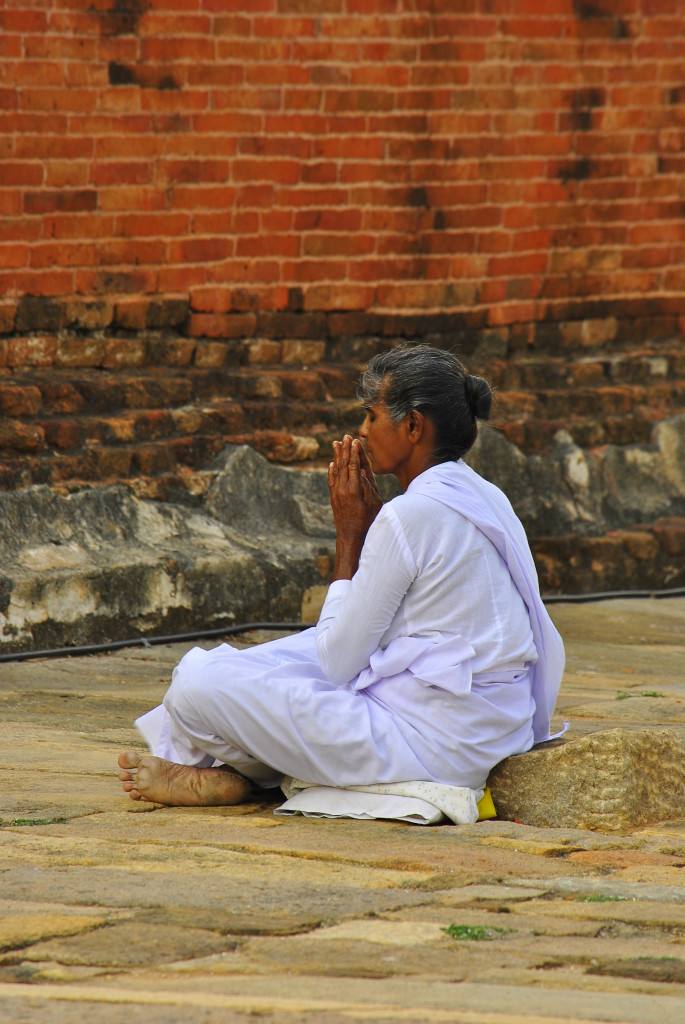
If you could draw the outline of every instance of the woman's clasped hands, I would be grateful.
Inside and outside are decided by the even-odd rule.
[[[362,547],[367,533],[382,505],[382,500],[362,442],[346,434],[342,440],[333,442],[333,457],[328,470],[328,482],[331,504],[337,536],[336,551],[336,563],[333,579],[351,578],[357,568]]]

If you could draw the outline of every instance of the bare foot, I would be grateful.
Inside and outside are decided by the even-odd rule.
[[[245,801],[251,792],[251,785],[249,781],[226,766],[205,768],[177,764],[158,757],[130,750],[119,754],[118,763],[122,770],[119,774],[124,790],[133,799],[175,806],[209,806],[232,805]]]

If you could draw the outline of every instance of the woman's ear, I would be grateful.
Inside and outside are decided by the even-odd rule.
[[[407,428],[409,439],[414,443],[420,441],[423,434],[424,424],[424,418],[421,412],[415,409],[411,409],[407,416]]]

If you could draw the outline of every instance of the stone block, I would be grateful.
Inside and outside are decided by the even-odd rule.
[[[2,385],[0,389],[0,412],[11,417],[33,416],[39,412],[41,405],[41,392],[36,386]]]
[[[199,342],[196,346],[195,351],[194,366],[204,369],[221,367],[226,363],[228,352],[226,344],[219,342]]]
[[[488,782],[499,818],[518,821],[533,826],[619,831],[681,815],[685,804],[685,741],[676,731],[644,729],[634,731],[611,729],[583,737],[544,744],[524,754],[507,758],[492,770]]]
[[[102,339],[95,337],[68,336],[58,339],[55,355],[55,365],[62,368],[83,367],[97,367],[103,364],[106,354],[106,342]]]
[[[69,449],[78,447],[82,441],[83,433],[82,425],[78,421],[70,420],[46,420],[42,425],[44,431],[46,444],[57,449]]]
[[[660,547],[664,550],[667,555],[676,556],[680,556],[685,555],[685,521],[674,517],[659,520],[653,524],[652,531],[657,539]]]
[[[35,452],[45,447],[45,437],[43,429],[39,426],[32,424],[25,424],[18,420],[6,418],[0,423],[0,448],[16,452]]]
[[[325,342],[311,340],[307,341],[297,340],[287,340],[283,342],[282,355],[282,359],[284,363],[318,363],[325,357]]]
[[[57,342],[54,337],[40,337],[32,336],[11,338],[9,342],[7,356],[7,365],[13,368],[18,368],[27,366],[36,367],[46,367],[54,365]]]
[[[106,350],[103,365],[105,369],[118,369],[124,367],[139,367],[145,365],[146,353],[146,347],[143,338],[128,339],[122,338],[112,338],[105,341]]]

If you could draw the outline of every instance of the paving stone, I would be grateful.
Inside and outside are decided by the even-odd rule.
[[[558,742],[505,760],[493,770],[488,780],[498,815],[536,825],[618,830],[682,814],[684,808],[685,778],[685,745],[674,731],[666,730],[641,730],[633,733],[620,729],[612,729],[574,740]]]
[[[236,943],[224,935],[201,928],[183,927],[167,923],[161,928],[153,924],[135,920],[121,922],[81,935],[38,942],[22,953],[26,960],[41,961],[52,960],[68,965],[97,966],[115,968],[160,964],[180,958],[188,959],[218,952],[233,952]]]
[[[5,913],[0,920],[0,951],[18,948],[38,941],[57,936],[71,935],[97,928],[108,920],[108,916],[98,915],[82,916],[58,914],[9,914]]]
[[[661,982],[685,984],[685,961],[674,958],[661,959],[643,958],[616,960],[591,966],[586,970],[589,974],[615,977],[632,978]]]

